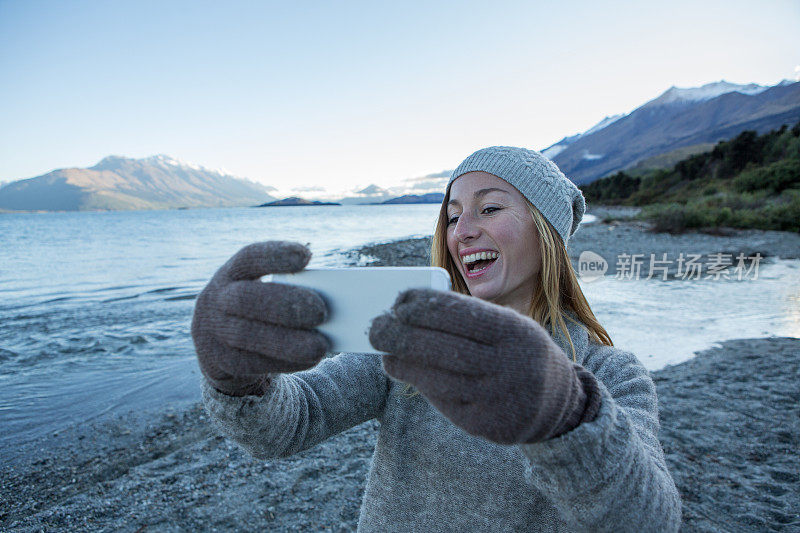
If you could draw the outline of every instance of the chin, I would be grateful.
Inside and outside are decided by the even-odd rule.
[[[468,287],[471,295],[475,297],[483,300],[492,302],[493,301],[500,296],[497,292],[487,287]]]

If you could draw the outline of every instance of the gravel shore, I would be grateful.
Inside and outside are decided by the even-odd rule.
[[[199,402],[183,410],[130,414],[99,423],[81,425],[45,438],[28,447],[19,462],[0,466],[0,529],[6,531],[226,531],[262,529],[272,531],[354,531],[363,489],[379,423],[369,421],[289,459],[256,461],[232,443],[215,434]],[[771,337],[727,341],[714,348],[697,353],[694,359],[652,373],[659,395],[662,443],[669,467],[683,500],[683,531],[800,531],[800,371],[800,338]],[[760,251],[764,257],[798,257],[800,236],[777,232],[737,232],[731,235],[686,234],[682,236],[651,234],[635,222],[585,224],[572,241],[574,260],[582,249],[617,253],[623,244],[638,250],[666,252],[682,250],[706,254],[723,250]],[[425,238],[367,247],[351,252],[352,260],[379,258],[375,264],[428,264]]]

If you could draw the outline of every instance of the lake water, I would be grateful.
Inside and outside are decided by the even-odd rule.
[[[313,253],[312,266],[343,266],[346,251],[359,245],[432,234],[438,205],[389,205],[176,210],[154,211],[19,214],[0,214],[0,385],[5,393],[0,398],[0,458],[12,456],[22,443],[64,426],[95,420],[111,414],[176,407],[199,400],[200,378],[189,331],[194,299],[219,266],[244,245],[257,241],[283,239],[308,243]],[[610,277],[582,285],[588,299],[617,346],[634,352],[651,371],[687,359],[693,352],[728,338],[776,335],[800,336],[800,262],[779,261],[761,265],[757,281],[620,281]]]

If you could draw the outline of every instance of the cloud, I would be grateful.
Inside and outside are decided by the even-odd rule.
[[[301,187],[295,187],[291,189],[290,190],[294,192],[325,192],[325,188],[320,186],[305,186]]]
[[[452,173],[452,170],[445,170],[440,172],[429,174],[420,177],[410,178],[404,180],[405,182],[424,181],[430,180],[436,178],[449,178]]]
[[[402,185],[397,188],[404,189],[402,194],[422,194],[430,192],[443,192],[452,173],[452,169],[417,177],[404,179]]]
[[[440,178],[423,181],[418,181],[412,184],[408,189],[419,192],[421,191],[430,192],[442,192],[445,188],[450,178]]]
[[[796,81],[800,81],[800,65],[796,65],[794,69],[795,73],[795,79]]]

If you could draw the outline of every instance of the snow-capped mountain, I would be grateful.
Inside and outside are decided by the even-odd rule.
[[[606,127],[625,116],[625,114],[618,114],[608,117],[608,116],[592,127],[585,132],[568,137],[566,137],[555,144],[541,151],[546,157],[551,159],[553,158],[565,149],[571,144],[580,138],[598,131]]]
[[[566,137],[554,144],[547,148],[541,150],[541,153],[547,157],[553,159],[564,150],[573,142],[580,138],[582,134],[578,134],[570,137]]]
[[[229,176],[233,177],[231,173],[223,169],[210,169],[194,163],[189,162],[163,154],[159,154],[152,156],[141,159],[144,163],[165,168],[183,167],[188,169],[211,173],[215,173],[224,176]]]
[[[11,210],[43,210],[47,211],[155,209],[183,207],[213,207],[254,205],[275,200],[269,193],[272,189],[256,182],[233,176],[221,170],[211,170],[164,155],[157,155],[140,159],[135,159],[118,156],[108,156],[92,167],[59,169],[37,177],[12,182],[0,189],[0,208]]]
[[[542,152],[546,157],[553,158],[565,150],[568,146],[586,135],[590,135],[595,132],[601,130],[607,126],[609,126],[620,119],[625,116],[625,112],[620,114],[605,118],[584,132],[570,137],[565,137],[552,146],[545,148]]]
[[[608,117],[585,132],[565,138],[541,151],[555,162],[575,183],[582,184],[629,167],[646,158],[674,150],[732,138],[748,128],[761,134],[784,124],[793,124],[800,121],[800,82],[785,80],[773,86],[734,84],[723,80],[694,88],[671,88],[630,113]]]
[[[652,106],[698,102],[709,100],[728,93],[737,92],[746,95],[756,95],[770,88],[770,86],[763,86],[752,83],[750,84],[735,84],[722,80],[717,82],[709,83],[700,87],[692,88],[680,88],[673,86],[657,98],[648,102],[643,106]]]

